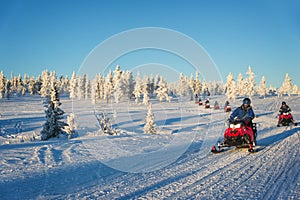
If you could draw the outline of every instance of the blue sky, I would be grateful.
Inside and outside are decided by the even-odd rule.
[[[186,1],[166,0],[129,0],[125,1],[119,0],[104,1],[54,0],[49,1],[43,0],[28,0],[24,1],[8,0],[0,0],[0,69],[9,75],[12,70],[16,74],[27,74],[37,76],[43,69],[56,70],[57,74],[70,75],[73,71],[77,71],[88,54],[98,45],[115,34],[132,29],[146,27],[158,27],[170,29],[183,33],[196,41],[206,50],[217,66],[224,81],[230,71],[237,77],[239,72],[245,74],[249,65],[252,66],[258,82],[262,75],[266,76],[268,85],[280,86],[285,77],[285,73],[289,73],[294,83],[300,86],[299,72],[300,60],[300,1],[294,0],[277,1],[273,0],[254,0],[250,1],[242,0],[229,1],[223,0],[190,0]],[[131,64],[128,58],[125,63],[119,63],[125,70]],[[185,72],[186,67],[182,66],[182,72]],[[151,58],[146,62],[152,62]],[[191,72],[187,71],[188,77]]]

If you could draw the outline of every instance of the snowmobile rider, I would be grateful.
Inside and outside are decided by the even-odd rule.
[[[225,108],[230,105],[229,101],[226,101],[224,107]]]
[[[280,124],[281,119],[282,121],[282,116],[280,116],[284,113],[290,113],[291,111],[290,107],[287,105],[285,101],[283,101],[281,106],[279,110],[280,114],[278,118],[278,122],[277,125],[279,128]],[[294,117],[290,114],[292,122],[297,126],[299,124],[292,118]]]
[[[244,121],[244,123],[252,128],[253,125],[252,120],[254,119],[255,115],[251,105],[251,100],[249,98],[245,98],[242,105],[234,110],[230,116],[230,121],[240,120]]]

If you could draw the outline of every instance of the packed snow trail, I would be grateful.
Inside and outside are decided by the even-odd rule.
[[[219,154],[210,154],[210,140],[221,138],[225,128],[225,121],[228,117],[228,113],[224,113],[220,110],[207,110],[191,103],[187,105],[182,113],[183,118],[186,122],[181,130],[198,132],[186,152],[175,161],[167,166],[150,172],[138,173],[123,172],[113,169],[99,161],[95,157],[84,144],[85,140],[94,140],[95,138],[88,134],[79,138],[71,140],[52,140],[44,142],[31,142],[18,144],[0,145],[0,183],[1,199],[300,199],[300,175],[299,171],[300,163],[299,153],[300,137],[300,127],[276,127],[279,100],[269,99],[257,99],[254,106],[257,117],[255,121],[258,125],[257,152],[253,154],[248,153],[246,148],[231,148]],[[184,134],[179,131],[175,118],[169,118],[165,126],[176,134]],[[110,137],[114,140],[125,140],[128,146],[132,141],[150,137],[136,138],[136,135],[129,135],[125,137]],[[299,120],[299,105],[292,107],[295,118]],[[193,122],[194,117],[199,117],[199,126],[195,126]],[[288,99],[296,105],[299,101],[299,97]],[[168,109],[168,115],[176,114],[177,110]],[[134,119],[132,126],[139,123],[137,114]],[[238,100],[232,107],[240,106]],[[25,121],[28,129],[30,125],[29,121]],[[156,143],[149,143],[150,147]],[[111,151],[107,149],[108,156]],[[9,119],[4,122],[9,123]]]

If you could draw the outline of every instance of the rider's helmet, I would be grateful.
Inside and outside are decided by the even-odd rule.
[[[243,103],[244,104],[250,105],[251,104],[251,100],[248,98],[244,98]]]

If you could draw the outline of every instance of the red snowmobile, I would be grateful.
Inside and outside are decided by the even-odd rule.
[[[199,107],[201,105],[203,105],[202,101],[200,99],[198,102]]]
[[[299,124],[296,122],[294,122],[293,118],[291,114],[291,113],[288,112],[284,113],[284,112],[280,114],[279,117],[279,122],[278,126],[280,126],[280,124],[283,126],[289,126],[291,123],[295,125],[296,126]]]
[[[214,108],[215,110],[220,109],[218,102],[216,101],[214,104]]]
[[[229,147],[233,146],[240,147],[248,147],[248,151],[250,152],[254,152],[253,146],[255,146],[256,142],[256,136],[257,132],[256,127],[256,123],[253,123],[251,127],[247,125],[244,121],[239,120],[231,122],[230,123],[229,127],[225,130],[223,140],[224,141],[220,142],[218,140],[217,149],[215,145],[212,146],[211,152],[215,153],[222,152],[224,147]]]
[[[205,108],[210,108],[210,104],[208,100],[206,100],[205,104]]]
[[[228,105],[226,107],[225,105],[224,111],[227,112],[231,112],[231,107],[232,106]]]
[[[230,112],[231,111],[231,107],[228,100],[227,102],[226,100],[224,108],[225,113],[226,112]]]

